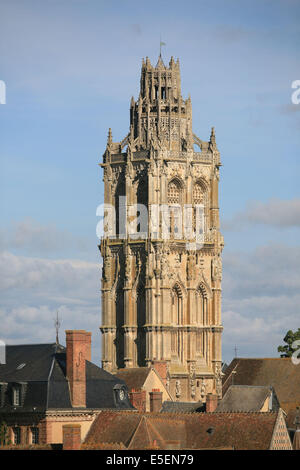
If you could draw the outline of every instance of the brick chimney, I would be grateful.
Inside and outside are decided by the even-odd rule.
[[[66,330],[66,375],[69,382],[72,406],[75,407],[86,407],[86,358],[87,348],[87,332],[84,330]]]
[[[67,425],[63,425],[63,450],[79,450],[81,445],[81,425],[79,424],[65,424]]]
[[[87,360],[91,362],[91,337],[92,333],[90,332],[86,332],[86,360]]]
[[[162,392],[158,389],[152,389],[152,392],[149,392],[150,398],[150,412],[159,412],[162,407],[162,398],[163,392]]]
[[[165,386],[167,382],[167,363],[166,361],[162,361],[154,360],[151,365],[156,371],[162,380]]]
[[[138,411],[142,413],[146,411],[146,391],[141,389],[137,390],[138,389],[132,389],[129,393],[130,400],[132,404]]]
[[[214,412],[216,409],[218,405],[218,396],[214,394],[210,393],[209,392],[206,396],[206,412]]]

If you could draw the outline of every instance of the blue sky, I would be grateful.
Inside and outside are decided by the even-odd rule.
[[[130,97],[138,95],[141,59],[147,55],[153,63],[158,59],[160,34],[165,44],[162,56],[167,62],[171,55],[180,58],[183,96],[191,94],[193,109],[193,130],[202,139],[207,141],[213,124],[222,160],[220,191],[220,204],[225,242],[223,296],[223,356],[230,362],[236,344],[239,356],[274,356],[287,329],[299,327],[300,248],[299,243],[300,214],[299,175],[300,106],[291,103],[292,82],[300,78],[300,2],[295,0],[160,1],[44,0],[0,0],[0,79],[6,82],[8,103],[0,106],[0,206],[1,324],[0,337],[9,342],[45,342],[54,339],[53,318],[58,308],[62,318],[62,330],[75,327],[93,330],[93,358],[98,363],[100,356],[100,259],[95,231],[97,221],[95,208],[102,201],[103,187],[101,170],[97,165],[105,148],[108,127],[112,128],[114,139],[119,141],[128,133]]]

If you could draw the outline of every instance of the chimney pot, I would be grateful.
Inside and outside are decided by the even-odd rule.
[[[216,394],[208,393],[206,396],[206,412],[214,412],[216,409],[218,405],[218,397]]]
[[[149,393],[150,397],[150,412],[159,412],[162,407],[162,398],[163,392],[158,389],[152,389],[152,392]]]
[[[63,425],[63,450],[79,450],[81,445],[81,425],[79,424],[65,424],[67,425]]]
[[[146,411],[146,391],[141,389],[139,390],[132,388],[130,393],[129,391],[129,394],[130,400],[132,404],[138,411],[142,413]]]

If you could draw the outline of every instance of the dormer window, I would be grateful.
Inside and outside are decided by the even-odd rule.
[[[121,406],[126,404],[128,401],[128,394],[125,388],[122,384],[117,384],[114,386],[115,400],[117,406]]]
[[[13,405],[16,406],[20,406],[21,402],[21,392],[20,387],[17,386],[13,388]]]

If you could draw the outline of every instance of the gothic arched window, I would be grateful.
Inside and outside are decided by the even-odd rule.
[[[193,192],[193,204],[202,204],[203,202],[203,189],[199,183],[198,182],[194,185]]]
[[[115,351],[116,363],[118,368],[124,368],[124,355],[125,351],[124,344],[124,331],[123,327],[125,322],[124,309],[124,293],[122,289],[118,288],[116,292],[115,300],[116,316],[116,336],[114,344],[115,344]]]
[[[182,297],[182,292],[179,286],[176,284],[173,288],[171,292],[172,300],[172,318],[171,320],[173,324],[177,325],[181,325],[183,324]]]
[[[171,291],[171,323],[177,327],[184,324],[183,311],[183,299],[182,292],[181,288],[179,284],[175,284]],[[171,352],[175,355],[181,360],[183,359],[183,338],[182,331],[178,328],[174,328],[171,334]]]
[[[171,238],[181,238],[182,234],[182,209],[183,195],[182,186],[181,182],[177,179],[173,179],[168,183],[167,199],[170,210],[170,217],[169,222],[170,226],[169,229]]]
[[[125,184],[123,180],[122,174],[119,182],[116,188],[115,195],[115,205],[116,227],[116,236],[119,237],[122,235],[125,236],[126,232],[126,200],[125,195],[126,193],[125,188]]]
[[[137,331],[136,345],[137,349],[137,362],[139,367],[145,367],[146,349],[146,333],[145,329],[146,319],[146,315],[145,292],[145,287],[143,283],[140,283],[136,291],[137,325],[138,328]]]
[[[196,321],[198,325],[203,325],[207,324],[207,293],[203,285],[199,285],[196,291]]]
[[[138,183],[136,195],[137,205],[136,222],[137,220],[136,229],[137,233],[143,232],[145,235],[147,232],[147,226],[148,218],[147,220],[148,200],[148,178],[142,178]]]
[[[198,240],[200,241],[204,236],[205,228],[207,220],[205,213],[204,202],[205,204],[205,187],[199,181],[194,184],[193,189],[193,229],[196,234]]]
[[[180,204],[181,202],[181,187],[179,181],[175,180],[172,180],[168,185],[168,204]]]

